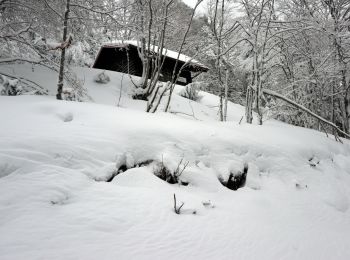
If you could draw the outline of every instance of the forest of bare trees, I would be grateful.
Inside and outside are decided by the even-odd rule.
[[[349,36],[350,2],[344,1],[292,0],[294,1],[263,0],[265,1],[211,1],[209,7],[207,38],[213,46],[209,55],[213,67],[211,76],[218,81],[219,91],[221,98],[227,96],[228,89],[233,93],[231,99],[241,99],[241,103],[246,106],[246,119],[248,123],[252,122],[254,110],[261,125],[266,118],[274,117],[292,124],[334,133],[349,137],[350,115],[349,96]]]
[[[73,65],[90,67],[102,43],[117,40],[137,40],[140,45],[140,55],[144,64],[144,76],[136,86],[138,97],[148,100],[147,112],[155,112],[162,98],[168,109],[177,75],[174,71],[172,82],[161,88],[157,85],[163,61],[162,55],[150,56],[151,46],[158,46],[160,54],[164,48],[187,54],[201,61],[210,68],[209,72],[198,77],[204,90],[220,95],[218,120],[227,121],[227,100],[244,105],[246,109],[245,121],[252,124],[255,114],[259,124],[272,117],[299,126],[316,129],[335,135],[338,141],[340,137],[349,137],[350,131],[350,3],[346,0],[222,0],[199,1],[193,9],[180,0],[115,0],[111,1],[101,0],[40,0],[29,2],[25,0],[0,0],[0,64],[13,63],[25,63],[40,64],[56,71],[58,86],[57,99],[61,98],[63,79],[66,79],[81,97],[87,96],[81,83],[68,68]],[[195,12],[199,4],[205,12]],[[150,80],[145,76],[152,74]]]

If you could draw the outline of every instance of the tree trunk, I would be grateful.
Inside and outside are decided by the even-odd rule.
[[[191,18],[190,19],[187,25],[187,28],[182,40],[178,53],[174,67],[172,74],[172,78],[171,82],[170,89],[167,101],[165,107],[164,112],[168,112],[170,105],[171,99],[175,85],[177,81],[184,66],[182,66],[179,70],[177,74],[176,72],[177,68],[179,59],[182,52],[183,47],[187,38],[187,36],[190,30],[194,17],[196,10],[199,5],[203,0],[198,0],[195,6],[192,10]],[[157,108],[158,107],[155,107],[155,111]]]
[[[59,100],[62,100],[62,96],[64,76],[64,68],[65,60],[66,48],[62,48],[61,51],[60,65],[59,72],[59,76],[58,81],[56,98]],[[66,3],[66,8],[64,16],[63,36],[62,40],[64,44],[65,41],[66,42],[67,39],[68,23],[70,8],[70,0],[67,0]]]
[[[332,84],[332,91],[331,95],[332,93],[331,100],[331,119],[332,123],[336,124],[335,109],[335,90],[334,81]],[[333,128],[333,135],[335,134],[335,130]]]
[[[245,108],[246,116],[246,122],[250,124],[252,123],[253,119],[252,109],[253,105],[253,94],[254,94],[253,90],[251,86],[248,86],[246,94],[246,110]]]
[[[224,95],[225,93],[224,100],[224,109],[223,118],[224,116],[223,120],[226,121],[227,121],[227,114],[228,98],[228,85],[229,75],[229,71],[230,70],[226,69],[225,86],[225,91]]]
[[[350,134],[350,87],[348,87],[346,91],[346,94],[344,99],[345,113],[345,126],[344,130],[348,133]]]
[[[262,84],[260,76],[258,82],[258,84],[255,95],[256,95],[256,110],[258,117],[258,121],[259,125],[262,125],[263,123],[263,113],[261,107],[261,98]]]
[[[143,69],[142,73],[140,86],[142,89],[146,89],[147,87],[148,78],[149,74],[149,59],[147,54],[149,51],[146,46],[146,41],[144,37],[142,37],[141,40],[141,46],[142,52],[141,50],[142,55],[141,60],[142,58],[143,65]]]

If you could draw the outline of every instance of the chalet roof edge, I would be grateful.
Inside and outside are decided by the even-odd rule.
[[[111,47],[124,48],[130,45],[134,46],[135,47],[139,47],[138,41],[134,40],[129,40],[125,41],[120,41],[106,42],[102,44],[101,48],[107,47]],[[183,62],[189,62],[190,67],[191,66],[197,66],[202,68],[206,70],[206,71],[210,69],[208,67],[197,60],[190,57],[184,54],[180,54],[179,56],[179,60]],[[165,56],[173,59],[177,59],[178,55],[178,52],[174,51],[164,48],[163,51],[163,55],[165,55]],[[152,51],[154,49],[156,53],[159,46],[155,46],[151,45],[151,47]]]

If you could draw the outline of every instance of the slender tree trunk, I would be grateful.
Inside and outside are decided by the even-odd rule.
[[[254,92],[251,86],[248,86],[246,94],[246,107],[245,111],[246,115],[246,122],[250,124],[253,122],[253,116],[252,112],[253,102],[253,96]]]
[[[331,95],[332,93],[331,100],[331,119],[332,123],[336,124],[335,111],[335,98],[334,93],[335,95],[335,88],[334,83],[333,81],[332,87],[332,91]],[[334,135],[335,130],[333,129],[332,133],[333,132]]]
[[[224,116],[223,120],[226,121],[227,121],[227,114],[228,98],[228,85],[229,75],[229,71],[230,70],[226,69],[225,86],[225,91],[224,95],[225,93],[224,100],[224,113],[223,118]]]
[[[350,87],[348,87],[346,91],[346,94],[344,100],[345,116],[345,126],[347,126],[343,129],[348,133],[350,133]]]
[[[258,117],[258,121],[259,125],[262,125],[263,121],[263,115],[261,107],[261,96],[262,84],[262,80],[260,76],[263,73],[260,70],[263,68],[259,68],[257,79],[257,83],[255,95],[256,101],[256,110]]]
[[[143,69],[142,73],[140,86],[142,89],[146,89],[147,85],[148,78],[149,72],[149,59],[147,54],[146,53],[150,50],[145,50],[147,49],[146,45],[146,41],[144,37],[141,38],[142,59],[143,65]]]
[[[253,122],[253,115],[252,110],[253,112],[254,91],[254,90],[256,82],[257,75],[256,77],[257,71],[256,60],[255,58],[257,54],[255,53],[254,55],[252,71],[252,77],[250,86],[248,86],[246,93],[246,106],[245,108],[246,122],[250,124]]]
[[[56,98],[59,100],[62,100],[62,96],[64,76],[64,71],[65,59],[66,49],[65,47],[61,49],[61,56],[60,61],[59,76],[58,81]],[[66,42],[67,38],[68,27],[68,23],[70,8],[70,0],[67,0],[66,3],[66,8],[64,16],[63,36],[62,41],[63,39],[63,43]]]
[[[224,121],[224,117],[223,106],[224,93],[222,81],[221,72],[221,60],[220,56],[221,52],[220,42],[218,45],[218,51],[217,49],[218,55],[217,62],[218,78],[220,91],[219,96],[220,97],[219,108],[220,121]]]
[[[137,23],[139,27],[138,36],[139,36],[138,47],[138,54],[142,62],[142,75],[140,80],[136,87],[139,88],[146,89],[147,87],[149,73],[150,65],[149,53],[150,51],[150,46],[151,30],[153,21],[152,4],[150,0],[148,4],[151,12],[150,14],[150,18],[148,21],[148,26],[147,41],[145,34],[146,34],[145,29],[145,15],[146,3],[140,0],[136,0],[137,13]],[[137,93],[137,95],[134,95],[133,98],[142,100],[146,98],[144,94]]]
[[[223,43],[221,37],[222,39],[222,34],[224,22],[224,14],[225,0],[222,0],[221,7],[221,14],[219,26],[218,39],[218,68],[219,74],[220,90],[221,88],[220,95],[220,121],[226,121],[225,118],[225,113],[224,102],[226,102],[225,99],[225,90],[226,92],[225,86],[223,83],[222,77],[221,74],[221,57],[222,47]]]
[[[253,84],[255,91],[255,99],[256,103],[255,104],[256,112],[258,116],[259,124],[262,124],[262,115],[260,106],[261,88],[261,78],[260,76],[262,72],[261,73],[262,65],[262,61],[259,62],[258,59],[258,54],[259,53],[255,52],[255,65],[256,63],[255,70],[256,78],[255,83],[255,87]],[[256,42],[257,44],[257,39]]]
[[[218,78],[220,91],[219,96],[220,100],[219,105],[219,109],[220,121],[224,121],[224,117],[223,106],[224,93],[222,81],[221,72],[221,57],[220,59],[221,50],[220,41],[218,44],[218,51],[217,49],[218,55],[217,62]]]
[[[194,8],[193,8],[191,16],[189,22],[188,22],[186,31],[182,39],[182,40],[178,53],[177,57],[172,74],[172,78],[170,87],[170,91],[168,97],[165,107],[164,111],[167,113],[170,107],[170,104],[174,88],[175,88],[175,85],[180,75],[183,68],[183,66],[179,69],[178,73],[176,73],[178,65],[179,58],[186,40],[194,18],[195,12],[200,3],[202,3],[203,0],[197,0],[197,2]],[[156,106],[155,108],[155,112],[156,110],[158,106]]]

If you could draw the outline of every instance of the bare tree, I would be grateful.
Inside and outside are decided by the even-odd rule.
[[[197,0],[197,1],[193,9],[191,14],[190,19],[187,25],[187,28],[183,36],[181,44],[179,49],[178,52],[175,64],[173,70],[172,75],[172,79],[168,89],[169,91],[168,97],[165,108],[164,112],[168,112],[168,111],[170,107],[170,104],[175,85],[183,69],[190,63],[192,59],[188,60],[180,69],[176,68],[178,67],[178,62],[183,49],[185,43],[196,11],[198,7],[203,1],[204,0]],[[160,102],[159,102],[156,108],[157,108]]]
[[[161,3],[157,1],[147,0],[143,1],[141,0],[137,0],[135,6],[138,19],[138,51],[143,64],[143,69],[140,83],[136,87],[136,92],[133,97],[137,99],[149,100],[146,110],[148,112],[151,110],[156,96],[156,88],[165,59],[164,47],[169,15],[169,11],[174,0],[168,0]],[[158,8],[160,4],[162,8]]]

